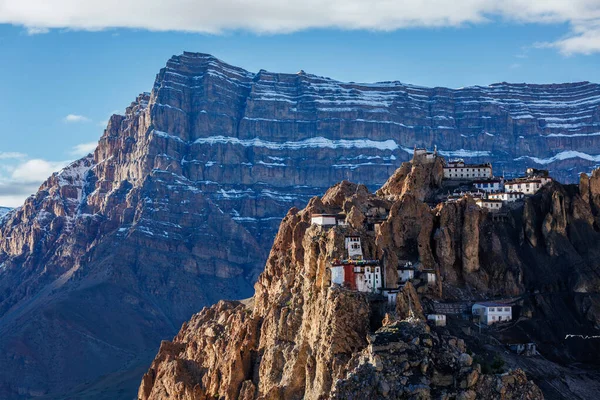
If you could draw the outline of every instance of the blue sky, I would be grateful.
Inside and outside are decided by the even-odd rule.
[[[4,58],[0,66],[0,120],[3,128],[0,137],[0,205],[18,206],[51,171],[84,154],[101,135],[107,119],[112,112],[121,112],[140,92],[150,90],[156,73],[171,55],[187,51],[210,53],[229,63],[254,71],[262,68],[272,71],[295,73],[300,69],[344,81],[366,82],[396,80],[419,85],[457,87],[488,84],[501,81],[540,83],[583,81],[600,82],[600,40],[595,36],[597,19],[581,23],[581,15],[559,17],[546,21],[533,18],[513,18],[504,13],[479,21],[476,15],[457,22],[443,20],[430,22],[428,13],[418,23],[392,22],[381,31],[375,23],[387,24],[386,18],[367,22],[366,27],[352,25],[364,21],[359,17],[338,22],[324,21],[312,23],[311,16],[281,25],[277,15],[265,22],[259,16],[249,29],[240,22],[225,20],[214,27],[184,20],[187,32],[171,31],[172,27],[159,25],[169,16],[143,26],[136,22],[103,20],[98,26],[86,26],[85,13],[65,22],[60,19],[67,11],[59,9],[54,19],[19,11],[5,22],[2,16],[22,3],[34,3],[41,0],[25,0],[12,4],[14,0],[0,0],[0,51]],[[132,4],[137,0],[121,0]]]

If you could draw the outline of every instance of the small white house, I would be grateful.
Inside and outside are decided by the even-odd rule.
[[[479,190],[490,193],[493,192],[497,192],[503,190],[504,186],[504,182],[503,179],[491,179],[487,180],[477,180],[473,182],[474,186]]]
[[[536,178],[518,179],[507,182],[505,185],[506,192],[521,192],[527,195],[531,195],[536,193],[542,187],[553,180],[549,177],[534,177]]]
[[[395,306],[397,301],[397,295],[399,291],[399,289],[383,289],[383,294],[387,299],[387,304],[391,306]]]
[[[503,202],[502,200],[492,199],[477,199],[476,202],[477,205],[482,208],[485,208],[493,212],[499,211],[502,208]]]
[[[345,220],[345,215],[339,214],[311,214],[311,223],[322,226],[333,226],[337,225],[342,226],[346,226],[347,224]]]
[[[424,270],[422,273],[422,277],[427,281],[428,285],[434,285],[436,282],[436,275],[435,271],[431,270]]]
[[[414,273],[415,271],[413,266],[411,262],[407,262],[404,266],[398,267],[398,274],[400,283],[404,283],[410,280],[414,279]]]
[[[361,240],[359,236],[347,236],[345,239],[345,247],[348,253],[348,257],[351,259],[363,258],[363,254],[361,244]]]
[[[488,195],[488,199],[499,200],[506,202],[513,202],[523,198],[524,197],[524,193],[520,192],[500,192],[498,193],[492,193]]]
[[[474,317],[478,315],[480,323],[485,323],[483,324],[490,325],[499,322],[509,321],[512,320],[512,307],[509,305],[499,303],[491,302],[483,302],[481,303],[475,303],[472,307],[472,313]]]
[[[428,314],[427,316],[427,320],[433,322],[435,326],[446,326],[446,315],[442,314]]]
[[[330,266],[331,276],[331,285],[343,285],[344,283],[344,279],[345,275],[344,270],[344,266],[342,265],[332,265]]]
[[[370,265],[366,266],[355,267],[356,281],[356,290],[363,292],[379,292],[382,288],[382,280],[381,267],[378,265]]]

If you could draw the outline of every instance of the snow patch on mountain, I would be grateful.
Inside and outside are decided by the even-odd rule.
[[[538,164],[550,164],[557,161],[575,158],[579,158],[590,161],[600,162],[600,155],[592,155],[585,153],[577,151],[570,150],[561,152],[552,157],[548,158],[541,158],[530,156],[526,156],[520,157],[515,159],[515,161],[523,160],[524,159],[528,159]]]
[[[452,157],[474,158],[479,157],[487,157],[491,156],[491,151],[481,151],[462,149],[452,151],[448,151],[440,150],[437,152],[443,156]]]
[[[1,219],[12,210],[12,208],[4,207],[0,206],[0,219]]]
[[[218,144],[226,144],[241,145],[245,147],[263,147],[274,150],[280,150],[289,149],[294,150],[306,148],[328,148],[332,149],[343,148],[358,148],[365,149],[369,148],[381,150],[388,150],[392,151],[399,148],[398,144],[393,140],[377,141],[366,139],[347,139],[333,140],[322,137],[316,137],[297,141],[275,142],[263,140],[259,138],[247,139],[241,139],[233,137],[219,136],[210,136],[212,137],[201,138],[194,141],[193,144],[207,144],[211,145]]]

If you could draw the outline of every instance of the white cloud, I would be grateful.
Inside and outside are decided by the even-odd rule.
[[[23,153],[17,152],[4,152],[0,151],[0,160],[17,159],[22,159],[27,157],[27,155]]]
[[[94,151],[98,144],[97,142],[88,142],[90,143],[85,143],[79,144],[73,147],[71,150],[69,154],[74,156],[77,157],[82,157]]]
[[[40,184],[54,172],[58,171],[68,165],[70,161],[60,161],[56,162],[39,159],[31,159],[20,164],[15,167],[11,175],[12,181],[24,183],[35,183],[39,182]]]
[[[68,165],[69,161],[49,161],[41,159],[25,159],[26,155],[19,153],[13,153],[19,157],[6,158],[1,159],[0,170],[0,206],[6,206],[13,207],[22,205],[24,200],[30,195],[36,192],[40,185],[55,172],[58,171]]]
[[[556,48],[563,54],[569,56],[575,54],[587,54],[587,55],[600,52],[600,20],[593,21],[584,21],[575,26],[570,34],[563,38],[553,42],[547,42],[537,43],[535,47],[548,48]]]
[[[45,34],[49,32],[49,28],[37,27],[27,27],[27,33],[28,35],[32,35]]]
[[[70,123],[81,122],[86,122],[90,121],[90,119],[82,115],[70,114],[63,119],[65,123],[66,122]]]
[[[315,0],[295,1],[273,0],[222,0],[218,1],[206,0],[88,0],[84,1],[64,0],[0,0],[0,22],[24,26],[32,33],[42,33],[44,29],[61,28],[96,30],[111,28],[133,28],[160,31],[181,31],[213,33],[235,30],[245,30],[260,33],[284,33],[313,28],[361,29],[386,31],[412,27],[443,27],[487,23],[497,19],[529,23],[568,23],[572,31],[568,37],[547,43],[545,47],[554,47],[566,54],[600,51],[600,32],[594,28],[600,20],[600,2],[596,0],[429,0],[398,1],[382,0]]]

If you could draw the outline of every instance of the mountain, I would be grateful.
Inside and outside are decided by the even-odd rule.
[[[460,89],[426,88],[392,82],[369,84],[343,83],[309,74],[251,73],[204,54],[188,53],[172,57],[158,74],[151,92],[139,95],[123,115],[112,115],[94,153],[77,161],[52,176],[23,205],[0,221],[0,359],[0,365],[12,365],[0,373],[0,398],[58,395],[111,398],[134,394],[136,383],[155,353],[161,339],[170,338],[193,313],[221,299],[248,298],[270,250],[279,223],[290,207],[303,207],[312,196],[324,193],[333,183],[347,179],[378,188],[412,153],[414,145],[438,148],[440,154],[474,161],[493,160],[496,173],[516,174],[528,165],[544,165],[559,179],[575,181],[578,172],[592,170],[600,153],[600,86],[588,82],[553,85],[501,84]]]
[[[513,204],[507,213],[494,213],[478,207],[470,196],[431,207],[424,201],[447,188],[439,159],[427,165],[417,160],[403,165],[375,195],[364,186],[343,181],[327,191],[323,197],[312,198],[304,210],[291,209],[282,222],[264,271],[256,282],[254,298],[243,302],[221,302],[194,315],[171,342],[165,341],[140,386],[138,398],[144,400],[169,398],[188,399],[424,399],[590,399],[600,390],[599,342],[580,338],[568,338],[568,334],[597,335],[600,331],[600,232],[598,225],[600,170],[596,170],[591,178],[583,175],[580,186],[552,183],[525,201]],[[385,287],[399,291],[390,304],[384,296],[343,285],[332,285],[334,260],[346,257],[346,238],[359,238],[365,260],[380,260]],[[460,308],[492,299],[512,308],[513,321],[480,328],[462,317]],[[449,313],[446,326],[428,326],[423,319],[443,306],[459,308],[456,314]],[[310,221],[314,214],[342,212],[346,215],[345,224],[322,226]],[[529,357],[509,353],[505,344],[535,342],[541,355]],[[397,267],[404,265],[400,260],[412,260],[419,274],[399,288]],[[377,227],[369,223],[377,215]],[[437,278],[430,281],[428,270]]]
[[[0,218],[9,213],[12,209],[7,207],[4,207],[0,206]]]

